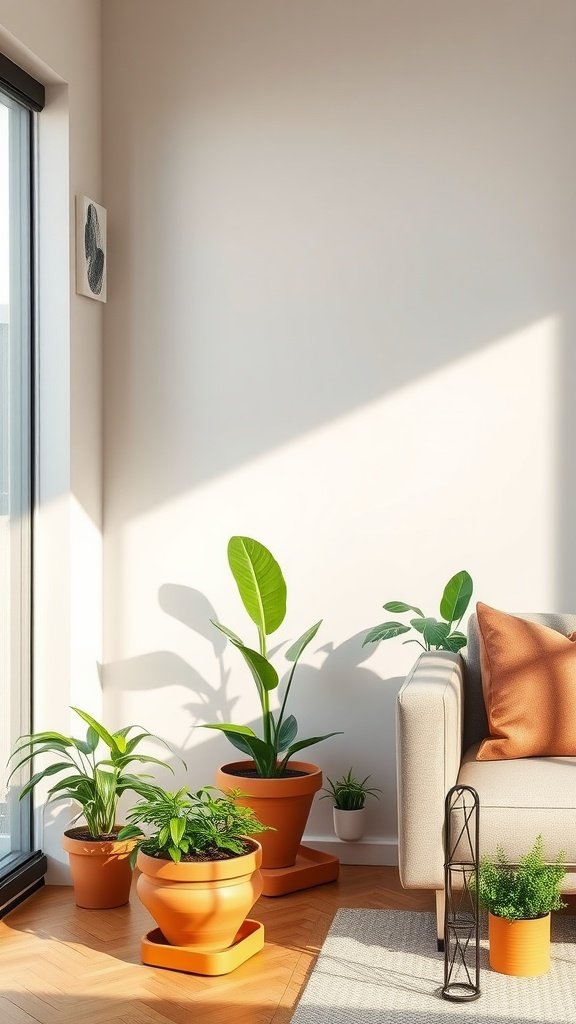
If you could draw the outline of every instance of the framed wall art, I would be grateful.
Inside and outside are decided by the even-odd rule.
[[[106,209],[87,196],[79,195],[76,199],[76,289],[77,293],[106,303],[107,265],[106,240]]]

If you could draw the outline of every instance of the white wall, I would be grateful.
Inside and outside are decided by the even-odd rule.
[[[384,600],[412,600],[433,614],[445,580],[463,566],[473,574],[478,598],[510,610],[574,608],[573,493],[566,467],[572,424],[576,150],[573,126],[575,5],[568,0],[495,0],[471,5],[455,0],[350,3],[346,0],[103,0],[104,164],[111,250],[105,348],[105,708],[112,725],[140,721],[170,738],[187,757],[194,785],[211,781],[214,767],[233,753],[223,738],[194,727],[216,718],[252,722],[258,705],[243,668],[207,622],[215,614],[239,633],[251,636],[225,562],[226,539],[236,532],[267,542],[285,569],[290,607],[282,638],[293,637],[322,615],[325,623],[295,689],[293,706],[304,733],[342,728],[345,734],[310,752],[330,775],[353,766],[385,791],[370,811],[374,849],[357,856],[391,858],[395,843],[394,710],[396,692],[417,648],[392,643],[371,654],[359,646],[363,629],[380,621]],[[318,837],[332,834],[326,801],[315,806],[309,832]]]
[[[102,306],[74,293],[74,196],[80,192],[101,200],[101,14],[99,0],[0,0],[0,49],[47,85],[47,105],[39,120],[39,366],[40,388],[39,421],[39,484],[35,547],[35,575],[34,728],[69,731],[76,727],[69,705],[75,704],[101,714],[102,701],[99,671],[102,653]],[[43,811],[43,793],[37,792],[37,841],[50,856],[50,882],[68,880],[67,858],[60,848],[61,831],[70,817],[70,809],[60,804]]]

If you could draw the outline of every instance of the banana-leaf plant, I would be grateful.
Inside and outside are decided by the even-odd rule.
[[[20,799],[24,798],[43,780],[52,776],[63,775],[48,791],[48,800],[71,800],[80,805],[80,811],[72,820],[71,825],[81,817],[85,819],[89,836],[98,839],[107,838],[116,834],[116,813],[118,801],[123,792],[130,790],[140,795],[147,791],[145,779],[150,778],[150,774],[128,770],[134,765],[159,765],[174,770],[167,763],[153,756],[137,752],[141,742],[147,739],[157,740],[170,749],[168,744],[140,726],[129,726],[112,733],[88,713],[77,708],[71,708],[89,726],[84,740],[53,731],[44,731],[21,736],[7,763],[13,766],[8,781],[22,768],[37,758],[48,757],[50,763],[36,771],[22,789]]]
[[[440,605],[440,619],[425,616],[423,611],[419,607],[399,601],[392,601],[383,605],[384,609],[395,614],[415,612],[417,616],[409,620],[409,625],[396,621],[387,621],[369,630],[364,639],[363,645],[391,639],[406,633],[412,629],[420,636],[403,641],[403,643],[418,643],[425,651],[442,650],[457,652],[467,645],[467,636],[458,629],[472,597],[473,583],[471,576],[465,569],[454,575],[445,586]]]
[[[286,713],[288,700],[298,662],[304,651],[316,635],[323,621],[321,620],[310,627],[285,652],[286,659],[291,664],[279,709],[275,712],[271,706],[271,695],[279,688],[280,676],[268,657],[267,637],[278,629],[284,620],[286,612],[287,588],[280,566],[269,550],[257,540],[243,536],[233,536],[228,543],[228,562],[243,604],[250,618],[257,628],[258,650],[246,645],[235,632],[218,622],[212,622],[241,653],[255,684],[262,710],[262,727],[260,736],[248,726],[225,723],[212,723],[204,727],[222,731],[234,747],[253,758],[259,777],[270,778],[283,776],[291,756],[338,733],[334,733],[297,740],[298,723],[294,715]]]

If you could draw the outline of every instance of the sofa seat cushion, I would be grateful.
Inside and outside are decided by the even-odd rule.
[[[464,753],[458,778],[458,784],[472,786],[478,792],[480,803],[480,853],[493,856],[499,844],[513,863],[531,849],[538,834],[543,834],[546,860],[553,860],[561,850],[565,851],[567,867],[576,866],[576,756],[523,758],[489,761],[477,761],[478,743]]]

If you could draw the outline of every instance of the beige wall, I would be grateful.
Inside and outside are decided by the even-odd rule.
[[[214,766],[232,753],[223,738],[194,727],[217,717],[253,721],[257,703],[243,668],[208,625],[210,615],[249,635],[225,562],[228,536],[244,532],[268,543],[286,570],[290,608],[282,637],[293,637],[322,615],[325,623],[296,687],[294,707],[304,733],[342,728],[345,734],[312,751],[329,775],[352,766],[385,790],[371,809],[371,843],[355,857],[393,857],[395,840],[394,703],[398,685],[417,648],[391,644],[372,655],[360,646],[361,631],[380,620],[384,600],[405,599],[435,613],[443,582],[462,566],[472,571],[478,597],[507,609],[574,608],[575,551],[565,447],[572,434],[575,176],[574,116],[576,7],[568,0],[491,0],[475,4],[452,0],[330,0],[104,0],[104,163],[111,249],[105,347],[105,706],[113,725],[137,720],[167,735],[187,757],[194,785],[211,781]],[[312,812],[311,835],[332,834],[326,801]]]
[[[100,715],[102,708],[99,668],[102,658],[102,305],[75,294],[74,265],[74,197],[78,192],[102,199],[101,134],[101,16],[99,0],[0,0],[0,49],[47,84],[47,105],[39,121],[39,370],[40,384],[38,464],[39,481],[35,555],[34,728],[77,729],[69,706],[76,704]],[[50,856],[49,881],[62,881],[68,878],[66,858],[60,848],[61,829],[70,818],[70,809],[60,804],[43,810],[43,793],[37,792],[37,841]]]

